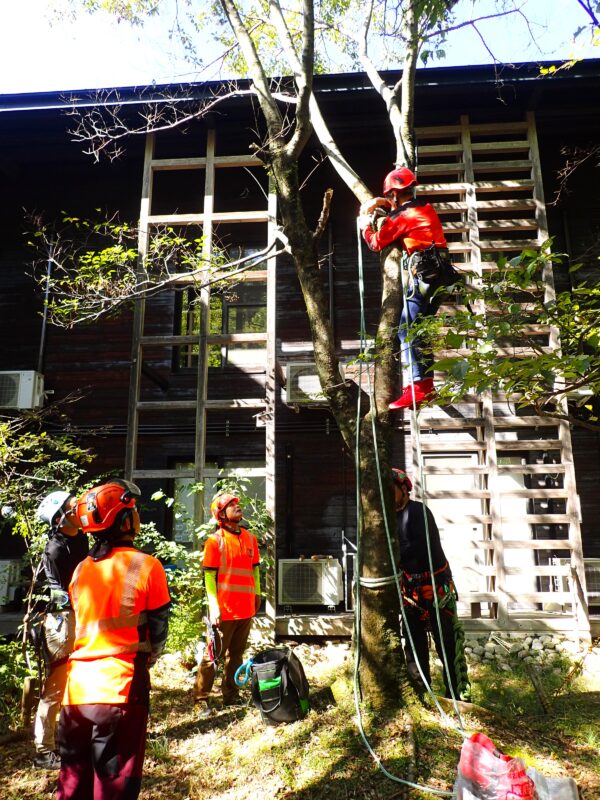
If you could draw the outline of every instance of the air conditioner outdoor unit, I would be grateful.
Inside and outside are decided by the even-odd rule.
[[[586,594],[588,605],[596,607],[600,604],[600,558],[583,558],[586,589]],[[560,578],[555,580],[555,591],[568,592],[570,588],[568,579],[565,575]],[[569,566],[572,560],[568,558],[553,557],[551,563],[563,566]]]
[[[278,603],[282,605],[316,605],[335,606],[343,600],[342,572],[341,564],[335,559],[310,560],[282,559],[278,563]]]
[[[34,409],[39,408],[43,405],[44,393],[44,382],[43,375],[33,370],[23,371],[0,371],[0,408],[9,409]]]
[[[587,598],[589,606],[596,606],[600,605],[600,558],[584,558],[584,566],[586,585]]]

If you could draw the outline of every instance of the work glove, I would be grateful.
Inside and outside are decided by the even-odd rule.
[[[213,598],[209,598],[209,619],[211,624],[217,627],[220,625],[221,619],[221,612],[219,607],[217,603],[211,602]]]
[[[362,203],[360,207],[360,215],[371,215],[377,209],[382,209],[387,212],[390,208],[390,201],[386,198],[380,197],[376,197]]]
[[[50,588],[50,602],[53,607],[57,609],[65,609],[70,606],[70,602],[68,593],[64,590],[55,588]]]
[[[359,215],[359,227],[362,232],[367,228],[371,226],[372,219],[370,215],[364,214]]]

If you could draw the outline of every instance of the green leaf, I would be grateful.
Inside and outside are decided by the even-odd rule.
[[[464,359],[460,360],[457,360],[452,366],[449,371],[452,376],[453,377],[459,380],[464,380],[467,375],[469,371],[469,362]]]
[[[464,336],[452,331],[448,331],[445,338],[446,340],[446,345],[450,348],[454,349],[458,349],[462,347],[464,342]]]

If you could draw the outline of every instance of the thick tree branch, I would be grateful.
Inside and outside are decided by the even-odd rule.
[[[579,4],[590,18],[590,19],[595,26],[600,26],[600,22],[598,18],[592,8],[590,0],[576,0]]]
[[[311,92],[309,102],[310,116],[314,130],[319,140],[334,168],[361,203],[373,197],[366,185],[345,159],[331,134],[322,114],[314,93]],[[291,37],[281,11],[280,3],[273,3],[271,7],[273,24],[277,32],[287,60],[297,81],[304,69],[298,57]]]
[[[229,22],[235,37],[238,42],[257,93],[258,99],[271,137],[277,136],[283,128],[283,120],[278,107],[271,93],[268,80],[252,39],[240,16],[237,8],[233,0],[220,0],[221,6]]]

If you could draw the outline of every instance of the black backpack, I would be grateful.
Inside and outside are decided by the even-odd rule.
[[[251,691],[254,704],[260,711],[264,723],[268,725],[276,725],[301,719],[310,711],[309,694],[309,685],[300,661],[290,648],[273,648],[262,651],[253,658],[251,668]]]

